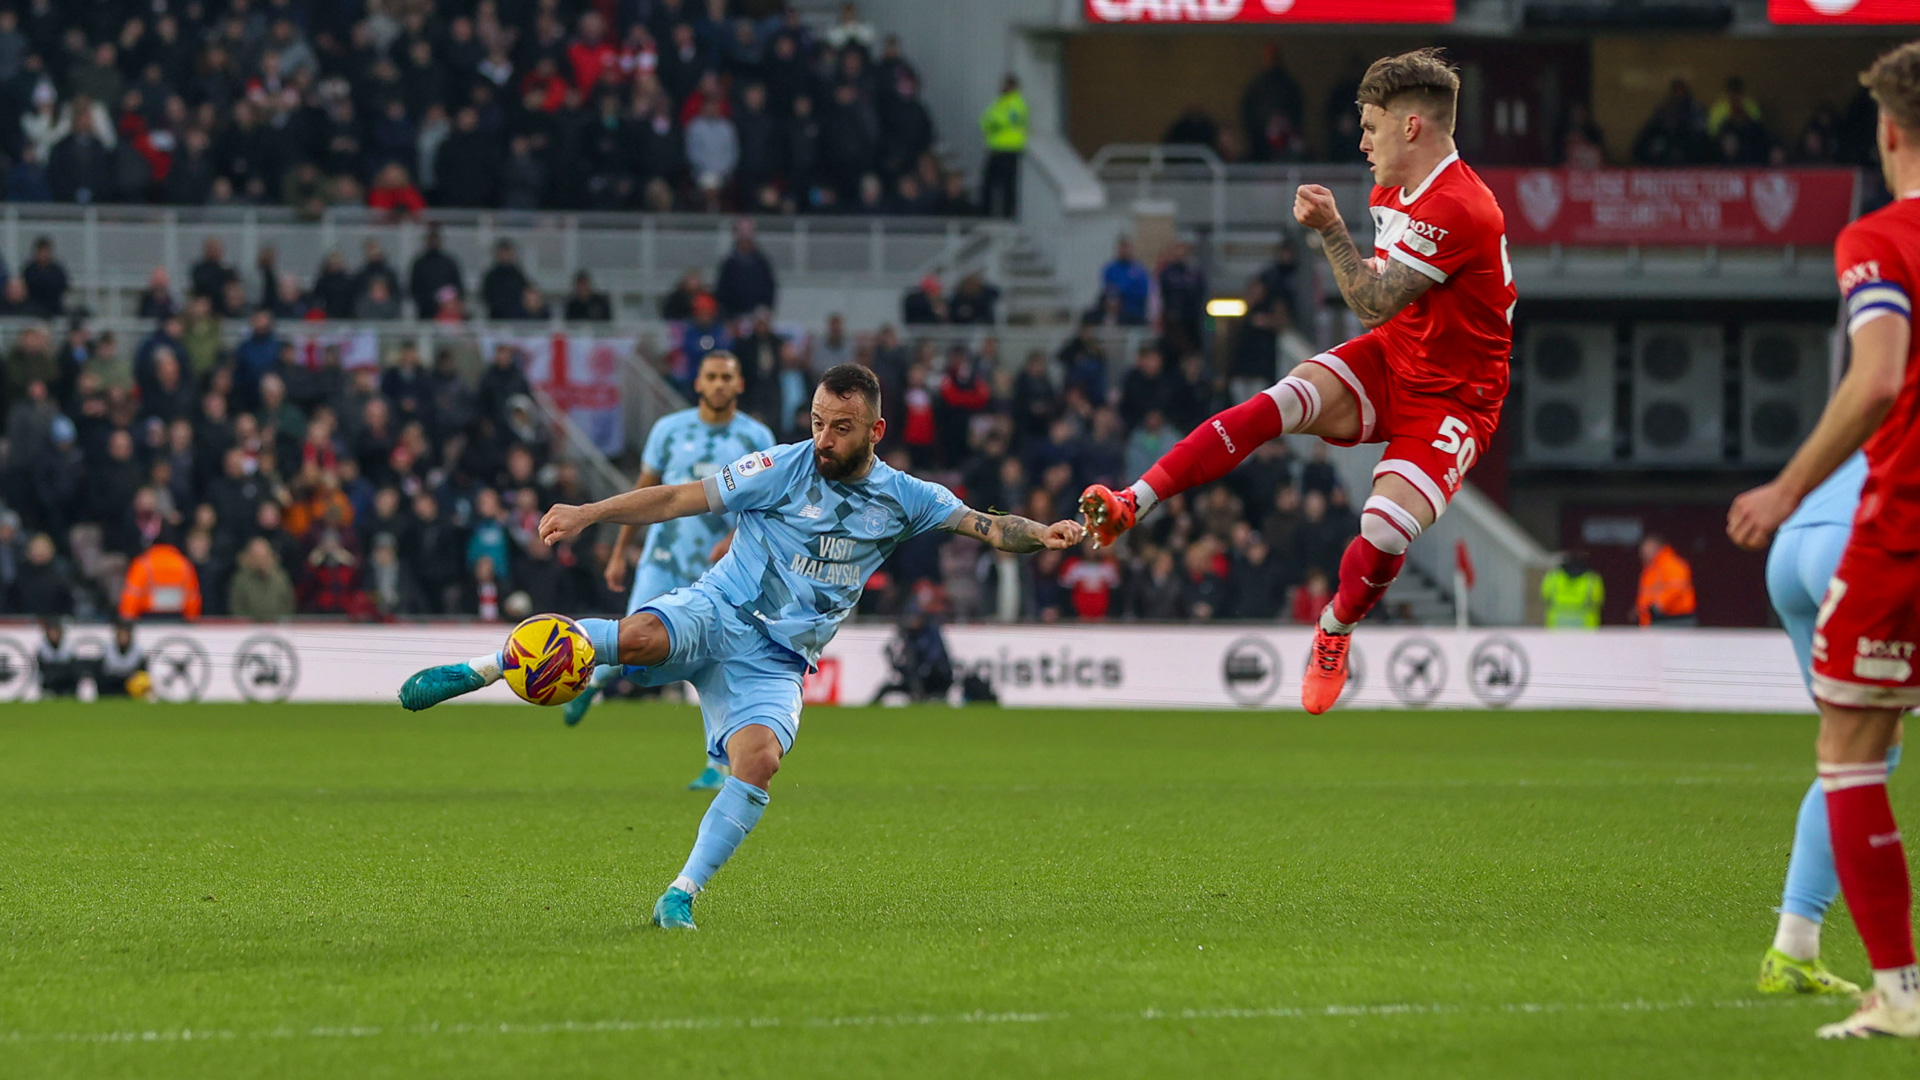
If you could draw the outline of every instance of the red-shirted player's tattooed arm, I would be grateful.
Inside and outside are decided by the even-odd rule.
[[[1419,271],[1398,261],[1387,259],[1380,270],[1373,269],[1361,255],[1341,221],[1320,232],[1325,252],[1343,297],[1362,323],[1370,329],[1382,325],[1429,288],[1435,282]]]

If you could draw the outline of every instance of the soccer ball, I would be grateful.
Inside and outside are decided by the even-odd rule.
[[[541,614],[526,619],[510,631],[504,651],[503,676],[510,688],[522,699],[537,705],[560,705],[571,701],[586,687],[595,667],[592,647],[585,634],[574,620],[558,614]]]

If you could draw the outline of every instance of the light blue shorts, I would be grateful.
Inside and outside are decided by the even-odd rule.
[[[643,558],[635,570],[634,580],[626,610],[627,614],[631,614],[643,608],[647,603],[691,582],[684,580],[667,565]]]
[[[701,580],[646,602],[640,609],[660,617],[668,633],[670,651],[665,663],[651,667],[626,667],[627,677],[643,685],[663,685],[681,680],[692,683],[699,695],[710,757],[727,763],[726,743],[739,729],[758,724],[774,730],[784,752],[790,751],[799,727],[806,662],[797,654],[777,644],[739,614],[736,608],[714,587]]]
[[[1811,646],[1820,604],[1847,545],[1851,531],[1851,525],[1820,524],[1779,531],[1768,555],[1766,581],[1770,600],[1792,643],[1802,674],[1810,689]]]

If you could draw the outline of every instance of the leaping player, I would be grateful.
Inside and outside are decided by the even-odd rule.
[[[1879,106],[1876,135],[1885,181],[1898,200],[1847,225],[1835,243],[1836,270],[1847,307],[1853,362],[1808,439],[1774,481],[1741,495],[1729,509],[1728,534],[1743,547],[1762,547],[1811,492],[1863,446],[1868,467],[1852,532],[1811,627],[1812,690],[1819,703],[1818,769],[1837,879],[1873,968],[1873,987],[1848,1019],[1819,1028],[1820,1037],[1920,1036],[1920,980],[1911,927],[1911,889],[1906,856],[1886,790],[1890,751],[1897,742],[1901,714],[1920,702],[1920,676],[1913,651],[1920,640],[1920,384],[1920,365],[1911,324],[1911,298],[1920,288],[1920,41],[1886,53],[1860,79]]]
[[[1321,614],[1301,695],[1306,711],[1323,714],[1336,703],[1347,681],[1350,634],[1396,578],[1411,542],[1441,515],[1496,428],[1507,389],[1515,293],[1501,209],[1486,185],[1458,156],[1452,136],[1460,77],[1436,48],[1376,60],[1360,83],[1361,147],[1373,169],[1374,258],[1361,257],[1326,187],[1302,185],[1293,206],[1297,222],[1318,232],[1342,294],[1369,332],[1301,364],[1266,392],[1212,417],[1170,450],[1135,485],[1117,492],[1097,484],[1084,491],[1080,505],[1096,544],[1110,544],[1161,500],[1226,475],[1259,445],[1283,434],[1310,433],[1336,445],[1386,442],[1356,536],[1341,559],[1337,594]]]

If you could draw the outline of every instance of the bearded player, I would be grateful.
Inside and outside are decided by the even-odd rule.
[[[701,481],[729,462],[774,445],[775,437],[765,425],[738,410],[738,400],[744,388],[739,359],[729,352],[716,350],[701,359],[694,387],[698,405],[660,417],[649,431],[635,488]],[[627,610],[629,614],[673,589],[692,584],[723,552],[730,525],[720,514],[663,522],[647,530],[640,558],[634,569]],[[602,665],[587,688],[562,709],[566,725],[577,725],[585,716],[598,692],[620,672],[616,665]],[[625,554],[635,529],[622,525],[604,573],[609,588],[616,590],[627,584]],[[703,772],[687,786],[691,790],[716,790],[724,780],[724,765],[710,758]]]
[[[1323,713],[1334,705],[1346,683],[1350,633],[1396,578],[1410,543],[1439,517],[1494,431],[1507,390],[1515,291],[1506,251],[1503,213],[1486,185],[1458,156],[1452,135],[1460,78],[1435,48],[1376,60],[1360,83],[1361,142],[1377,182],[1370,199],[1375,230],[1373,259],[1358,252],[1327,188],[1300,186],[1293,209],[1298,223],[1319,232],[1340,291],[1369,332],[1303,363],[1261,395],[1212,417],[1170,450],[1133,487],[1117,492],[1096,484],[1082,495],[1081,507],[1096,544],[1111,544],[1159,501],[1227,474],[1259,445],[1282,434],[1309,433],[1336,445],[1386,442],[1356,536],[1340,561],[1338,593],[1321,614],[1301,695],[1307,712]]]
[[[1873,987],[1850,1018],[1819,1028],[1820,1037],[1920,1036],[1920,980],[1911,927],[1911,888],[1904,848],[1887,794],[1888,756],[1898,739],[1901,714],[1920,702],[1915,646],[1920,638],[1920,365],[1911,324],[1911,298],[1920,288],[1920,41],[1883,55],[1860,79],[1880,109],[1875,131],[1885,179],[1897,201],[1846,226],[1835,243],[1836,272],[1846,304],[1853,361],[1809,438],[1773,481],[1740,496],[1729,511],[1728,534],[1743,547],[1762,547],[1805,498],[1858,449],[1864,448],[1868,471],[1849,540],[1812,624],[1812,685],[1822,713],[1817,752],[1834,868],[1873,969]]]
[[[647,686],[689,680],[698,691],[710,754],[732,768],[705,815],[684,868],[655,903],[653,921],[662,928],[693,929],[691,902],[755,827],[769,801],[767,786],[798,734],[803,680],[863,593],[864,585],[900,542],[933,530],[952,531],[1012,554],[1067,549],[1084,540],[1084,527],[1068,520],[1046,525],[1013,515],[989,515],[968,508],[946,488],[892,469],[873,450],[885,432],[879,380],[865,366],[844,363],[826,371],[811,403],[812,439],[753,452],[696,482],[643,488],[586,506],[551,507],[538,526],[542,541],[555,544],[601,522],[645,526],[707,514],[735,514],[737,530],[729,552],[693,584],[652,599],[624,619],[578,619],[597,661],[623,664],[628,677]],[[503,658],[493,654],[417,672],[400,688],[401,705],[416,712],[500,680]]]

